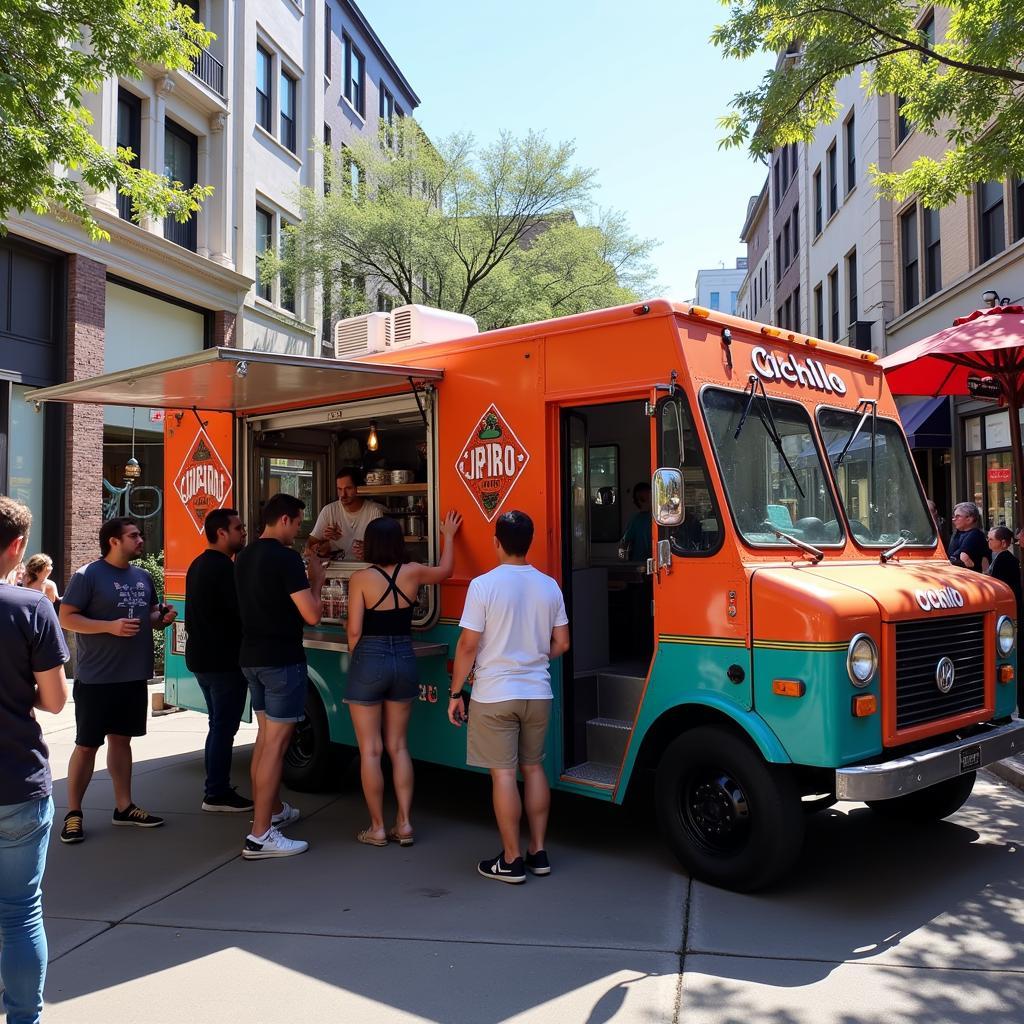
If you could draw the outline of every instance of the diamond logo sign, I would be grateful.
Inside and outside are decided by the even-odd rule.
[[[202,532],[204,519],[210,511],[225,506],[232,488],[232,480],[225,464],[204,429],[200,428],[174,480],[174,489],[196,526],[198,532]]]
[[[457,472],[488,522],[495,518],[529,460],[529,454],[520,442],[496,406],[492,404],[478,421],[462,449],[456,463]]]

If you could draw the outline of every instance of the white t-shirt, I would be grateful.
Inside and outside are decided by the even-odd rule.
[[[335,526],[341,529],[342,534],[339,539],[330,541],[331,552],[338,553],[342,559],[352,559],[352,547],[355,542],[363,540],[367,525],[372,521],[383,516],[385,510],[383,506],[365,498],[358,512],[351,514],[345,511],[340,500],[329,503],[321,510],[312,532],[313,536],[324,539],[324,532],[328,526]]]
[[[555,580],[531,566],[504,564],[470,582],[460,626],[481,633],[472,688],[472,700],[485,703],[522,699],[551,699],[549,655],[553,627],[568,625],[562,593]]]

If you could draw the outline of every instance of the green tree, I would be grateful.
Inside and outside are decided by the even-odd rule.
[[[591,214],[595,172],[573,166],[573,145],[552,145],[535,133],[519,139],[503,133],[495,143],[478,149],[470,135],[455,135],[434,146],[410,117],[391,127],[383,126],[378,140],[363,141],[327,159],[328,193],[304,188],[299,198],[303,218],[280,253],[264,258],[261,275],[323,281],[329,286],[332,311],[347,316],[367,310],[362,280],[375,278],[398,303],[420,303],[472,315],[485,330],[630,301],[651,286],[652,274],[648,259],[653,243],[631,236],[621,215],[594,211],[590,222],[578,224],[573,209]]]
[[[948,150],[940,161],[921,156],[903,173],[882,173],[872,165],[873,182],[882,196],[900,201],[916,193],[927,206],[939,207],[972,190],[977,182],[1024,173],[1024,4],[1017,0],[900,0],[720,0],[729,10],[728,20],[714,31],[711,39],[729,57],[746,58],[759,51],[781,57],[756,88],[735,95],[731,113],[721,118],[725,146],[748,146],[753,156],[764,157],[780,145],[812,138],[816,126],[834,121],[839,113],[834,89],[839,80],[861,67],[867,94],[894,94],[902,99],[901,113],[915,131],[944,138]],[[931,42],[919,24],[922,13],[930,6],[949,12],[946,37]]]
[[[188,189],[153,172],[131,166],[133,155],[129,149],[107,150],[90,134],[91,116],[83,101],[84,94],[98,90],[109,76],[143,77],[143,65],[185,70],[214,36],[193,20],[191,9],[170,0],[6,0],[0,6],[0,233],[10,211],[65,214],[77,219],[94,239],[107,239],[84,200],[83,187],[96,191],[113,187],[131,198],[135,212],[187,220],[213,190],[200,185]]]

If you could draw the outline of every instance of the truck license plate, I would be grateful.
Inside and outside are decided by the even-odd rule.
[[[981,750],[980,746],[971,746],[960,751],[960,772],[964,773],[978,769],[981,765]]]

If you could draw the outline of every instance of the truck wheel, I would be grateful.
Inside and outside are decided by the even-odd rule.
[[[804,823],[800,795],[793,778],[784,767],[767,764],[754,749],[730,731],[717,726],[702,726],[682,734],[664,752],[656,774],[656,805],[659,822],[670,848],[687,871],[694,877],[728,889],[744,892],[763,888],[782,876],[794,863],[803,845]]]
[[[969,772],[929,787],[898,797],[882,801],[867,801],[867,805],[875,812],[889,818],[897,818],[919,822],[937,821],[946,818],[958,810],[970,798],[976,779],[976,772]]]
[[[322,702],[314,687],[310,686],[307,691],[304,720],[297,724],[289,746],[285,752],[282,777],[285,784],[294,790],[312,792],[326,788],[333,782],[337,782],[335,768],[337,759],[330,738],[326,713]]]

